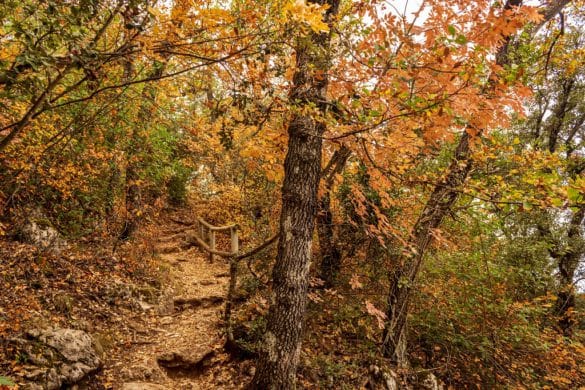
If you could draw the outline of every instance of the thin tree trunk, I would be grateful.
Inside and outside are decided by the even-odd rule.
[[[49,76],[47,87],[38,97],[34,98],[29,108],[21,119],[13,125],[10,131],[5,137],[0,140],[0,153],[29,125],[31,120],[45,110],[45,106],[50,95],[70,71],[76,68],[76,64],[70,63],[61,70],[59,70],[52,81]],[[87,47],[90,47],[94,44],[99,41],[119,12],[122,2],[120,2],[106,20],[105,22],[97,32],[91,42]],[[7,77],[6,81],[9,81],[10,75],[2,74],[1,78]],[[6,84],[5,81],[0,84]],[[13,75],[17,76],[18,72]]]
[[[407,319],[411,290],[423,260],[424,255],[432,237],[432,231],[438,227],[444,218],[450,211],[458,195],[458,190],[465,180],[471,168],[469,137],[468,133],[464,133],[461,138],[446,177],[435,188],[425,206],[424,210],[413,228],[409,251],[410,255],[402,255],[397,258],[390,276],[390,292],[388,298],[387,318],[383,338],[382,349],[385,356],[390,358],[392,362],[400,366],[408,366],[408,360],[406,355]]]
[[[578,210],[574,212],[571,219],[567,236],[568,247],[563,254],[558,259],[559,278],[560,284],[555,305],[555,314],[557,315],[559,328],[566,337],[572,337],[575,320],[573,315],[573,311],[575,307],[575,287],[573,281],[574,275],[585,248],[583,241],[583,232],[582,225],[585,218],[585,207],[580,206]]]
[[[295,113],[288,127],[288,150],[284,165],[285,175],[282,191],[282,208],[280,220],[280,234],[276,263],[273,270],[273,296],[267,319],[267,328],[257,362],[255,375],[250,385],[250,389],[267,390],[295,389],[296,371],[300,354],[306,306],[309,270],[312,251],[312,238],[317,207],[317,193],[321,172],[321,160],[322,136],[326,125],[307,114]],[[323,112],[326,108],[326,95],[328,83],[330,33],[311,33],[308,37],[299,38],[296,49],[296,71],[294,75],[290,101],[300,105],[313,105]],[[339,5],[339,0],[313,3],[329,5],[325,17],[327,23],[331,24]]]
[[[447,172],[445,179],[438,183],[426,204],[422,214],[416,222],[411,234],[408,247],[411,254],[401,256],[396,260],[394,269],[390,276],[391,285],[388,300],[387,318],[383,335],[382,348],[383,354],[396,364],[400,366],[408,366],[407,351],[407,318],[412,287],[423,260],[425,252],[432,238],[432,231],[438,227],[444,218],[450,211],[457,198],[460,187],[464,182],[472,166],[472,162],[470,154],[469,135],[466,131],[460,139],[454,158]],[[496,56],[496,60],[499,65],[508,63],[511,39],[509,36],[499,49]],[[553,2],[541,13],[549,19],[555,16],[562,8],[555,8],[555,13],[549,10],[554,7],[558,7],[558,2]],[[508,9],[522,4],[522,0],[508,0],[503,8]]]
[[[333,226],[333,221],[330,202],[331,202],[331,191],[335,175],[341,173],[352,151],[344,145],[340,149],[335,152],[327,166],[324,170],[322,176],[325,182],[324,194],[319,201],[318,206],[317,219],[317,228],[321,258],[320,269],[319,275],[324,282],[324,286],[328,288],[333,287],[341,267],[342,256],[341,251],[335,241],[335,234]]]
[[[138,227],[140,220],[139,213],[142,203],[142,192],[140,187],[137,183],[139,179],[140,167],[133,157],[138,154],[145,141],[141,136],[139,129],[133,128],[131,136],[131,142],[126,151],[126,158],[128,162],[125,175],[126,189],[125,205],[126,207],[126,218],[124,227],[118,238],[122,240],[128,239]],[[141,103],[138,114],[138,123],[149,125],[151,112],[148,106],[154,104],[156,97],[156,87],[146,84],[141,94]],[[166,63],[155,63],[152,71],[149,76],[154,78],[159,77],[163,74]]]
[[[569,101],[575,82],[574,78],[562,81],[562,94],[559,101],[552,114],[550,124],[547,128],[548,142],[548,148],[549,152],[554,153],[557,148],[557,144],[560,132],[563,126],[567,113],[573,108]]]
[[[585,207],[579,206],[570,219],[566,240],[566,247],[563,251],[556,250],[548,251],[556,262],[559,273],[559,288],[557,292],[557,298],[554,308],[554,313],[558,319],[557,324],[561,332],[567,337],[572,337],[575,321],[572,315],[575,304],[575,291],[573,280],[579,261],[585,251],[583,243],[583,231],[582,226],[585,216]],[[560,134],[566,117],[572,108],[569,102],[572,89],[574,85],[574,79],[563,81],[562,94],[553,112],[550,124],[545,130],[548,137],[548,150],[552,153],[556,152]],[[577,166],[570,170],[570,179],[575,179],[582,174],[582,167]],[[571,135],[564,144],[569,147]],[[547,228],[549,238],[553,237],[552,232]]]
[[[553,311],[557,319],[557,326],[564,336],[571,337],[575,323],[572,313],[575,306],[575,290],[573,280],[579,261],[585,252],[585,245],[583,241],[583,231],[582,227],[585,217],[585,206],[580,206],[572,214],[566,236],[566,246],[557,240],[549,249],[549,254],[557,264],[559,283],[556,300]],[[558,152],[558,146],[560,142],[561,132],[565,126],[567,118],[574,107],[571,98],[574,91],[576,81],[574,77],[562,80],[561,94],[557,99],[556,105],[552,110],[552,114],[543,134],[547,139],[547,148],[550,153]],[[570,130],[564,142],[567,149],[567,159],[570,158],[571,149],[570,144],[578,129],[583,123],[579,118]],[[571,179],[577,179],[583,172],[582,160],[576,160],[575,166],[570,166],[568,172]],[[539,226],[539,230],[550,240],[554,240],[554,235],[549,226]]]

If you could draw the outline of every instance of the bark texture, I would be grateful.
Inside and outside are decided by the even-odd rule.
[[[257,390],[295,389],[296,371],[300,354],[305,315],[313,233],[317,208],[317,192],[321,174],[321,161],[322,135],[325,130],[325,124],[315,119],[312,115],[299,111],[293,115],[288,127],[289,141],[284,166],[285,174],[282,192],[282,206],[277,259],[272,273],[273,285],[273,296],[267,319],[267,328],[257,362],[255,375],[249,387]],[[323,113],[326,109],[326,95],[328,83],[330,33],[312,33],[298,39],[296,49],[296,66],[290,100],[300,107],[307,106],[317,107]],[[325,16],[327,24],[331,24],[337,12],[340,0],[314,1],[314,3],[329,5]]]
[[[341,173],[351,153],[350,149],[345,146],[343,146],[335,152],[327,166],[323,171],[322,177],[324,181],[324,193],[318,202],[317,228],[321,257],[321,261],[319,275],[324,282],[324,286],[328,288],[332,287],[335,283],[336,279],[341,267],[342,254],[340,249],[335,240],[335,232],[333,226],[333,216],[330,203],[332,186],[334,181],[335,175]]]

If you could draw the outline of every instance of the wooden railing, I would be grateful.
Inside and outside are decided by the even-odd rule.
[[[239,254],[239,247],[238,226],[235,224],[224,226],[214,226],[201,218],[197,218],[198,229],[194,230],[194,238],[198,245],[209,254],[209,261],[212,262],[215,255],[225,258],[229,261],[230,268],[229,269],[230,279],[228,287],[224,318],[227,339],[226,344],[227,349],[235,347],[235,342],[233,336],[233,326],[231,316],[237,281],[238,264],[241,260],[252,256],[274,243],[279,236],[279,233],[273,236],[263,243],[254,249],[244,254]],[[230,252],[224,251],[216,249],[216,232],[225,232],[230,231]]]
[[[224,226],[216,226],[212,225],[203,219],[201,218],[197,218],[199,235],[195,234],[195,239],[201,247],[209,253],[209,260],[211,263],[214,259],[214,255],[218,255],[224,257],[230,257],[237,256],[239,249],[239,243],[237,225],[235,224]],[[231,242],[230,252],[221,251],[216,249],[216,232],[223,232],[228,230],[230,233],[230,244]]]

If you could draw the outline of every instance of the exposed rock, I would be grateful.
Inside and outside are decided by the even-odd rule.
[[[434,374],[429,372],[430,373],[425,374],[421,382],[421,388],[425,390],[443,390],[445,387],[443,383],[441,383]]]
[[[175,312],[175,308],[172,297],[163,297],[159,303],[159,304],[156,309],[157,313],[162,316],[167,316],[171,315]]]
[[[168,390],[168,388],[164,386],[156,384],[149,383],[143,382],[132,382],[130,383],[126,383],[122,385],[122,389],[120,390]]]
[[[24,357],[29,364],[22,373],[22,389],[58,389],[65,385],[73,385],[101,367],[102,363],[98,352],[99,347],[90,335],[80,330],[70,329],[50,329],[40,330],[36,329],[26,333],[27,339],[20,338],[11,340],[19,355]]]
[[[397,376],[392,370],[386,372],[376,365],[371,365],[369,371],[369,377],[364,387],[370,390],[398,390],[399,386]]]
[[[155,306],[155,305],[150,304],[141,300],[137,300],[136,302],[137,302],[142,311],[146,311],[151,310],[156,307]]]
[[[78,362],[92,366],[99,367],[100,360],[94,346],[94,341],[90,335],[80,330],[70,329],[56,329],[52,330],[41,331],[38,337],[39,340],[52,347],[70,362]]]
[[[174,305],[180,307],[178,308],[184,309],[187,307],[208,307],[220,304],[225,301],[225,297],[221,296],[209,296],[207,297],[178,297],[173,300]]]
[[[121,372],[123,379],[131,381],[135,381],[152,380],[156,381],[162,378],[164,375],[160,368],[157,366],[152,367],[147,365],[138,365],[123,369]]]
[[[61,237],[59,233],[51,224],[46,216],[42,212],[39,208],[34,210],[25,212],[23,216],[24,223],[20,228],[18,233],[23,241],[34,245],[41,249],[59,252],[66,247],[66,242]]]
[[[165,353],[158,357],[157,360],[158,364],[168,370],[177,371],[189,371],[193,373],[201,372],[205,367],[207,363],[215,354],[215,350],[211,349],[192,355],[186,353],[178,352],[171,352]]]

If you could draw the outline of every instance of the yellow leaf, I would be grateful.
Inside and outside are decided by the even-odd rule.
[[[327,7],[327,5],[307,4],[305,0],[293,0],[286,3],[283,8],[283,14],[287,17],[296,22],[306,24],[316,33],[325,32],[329,32],[329,27],[323,20],[323,14]]]

